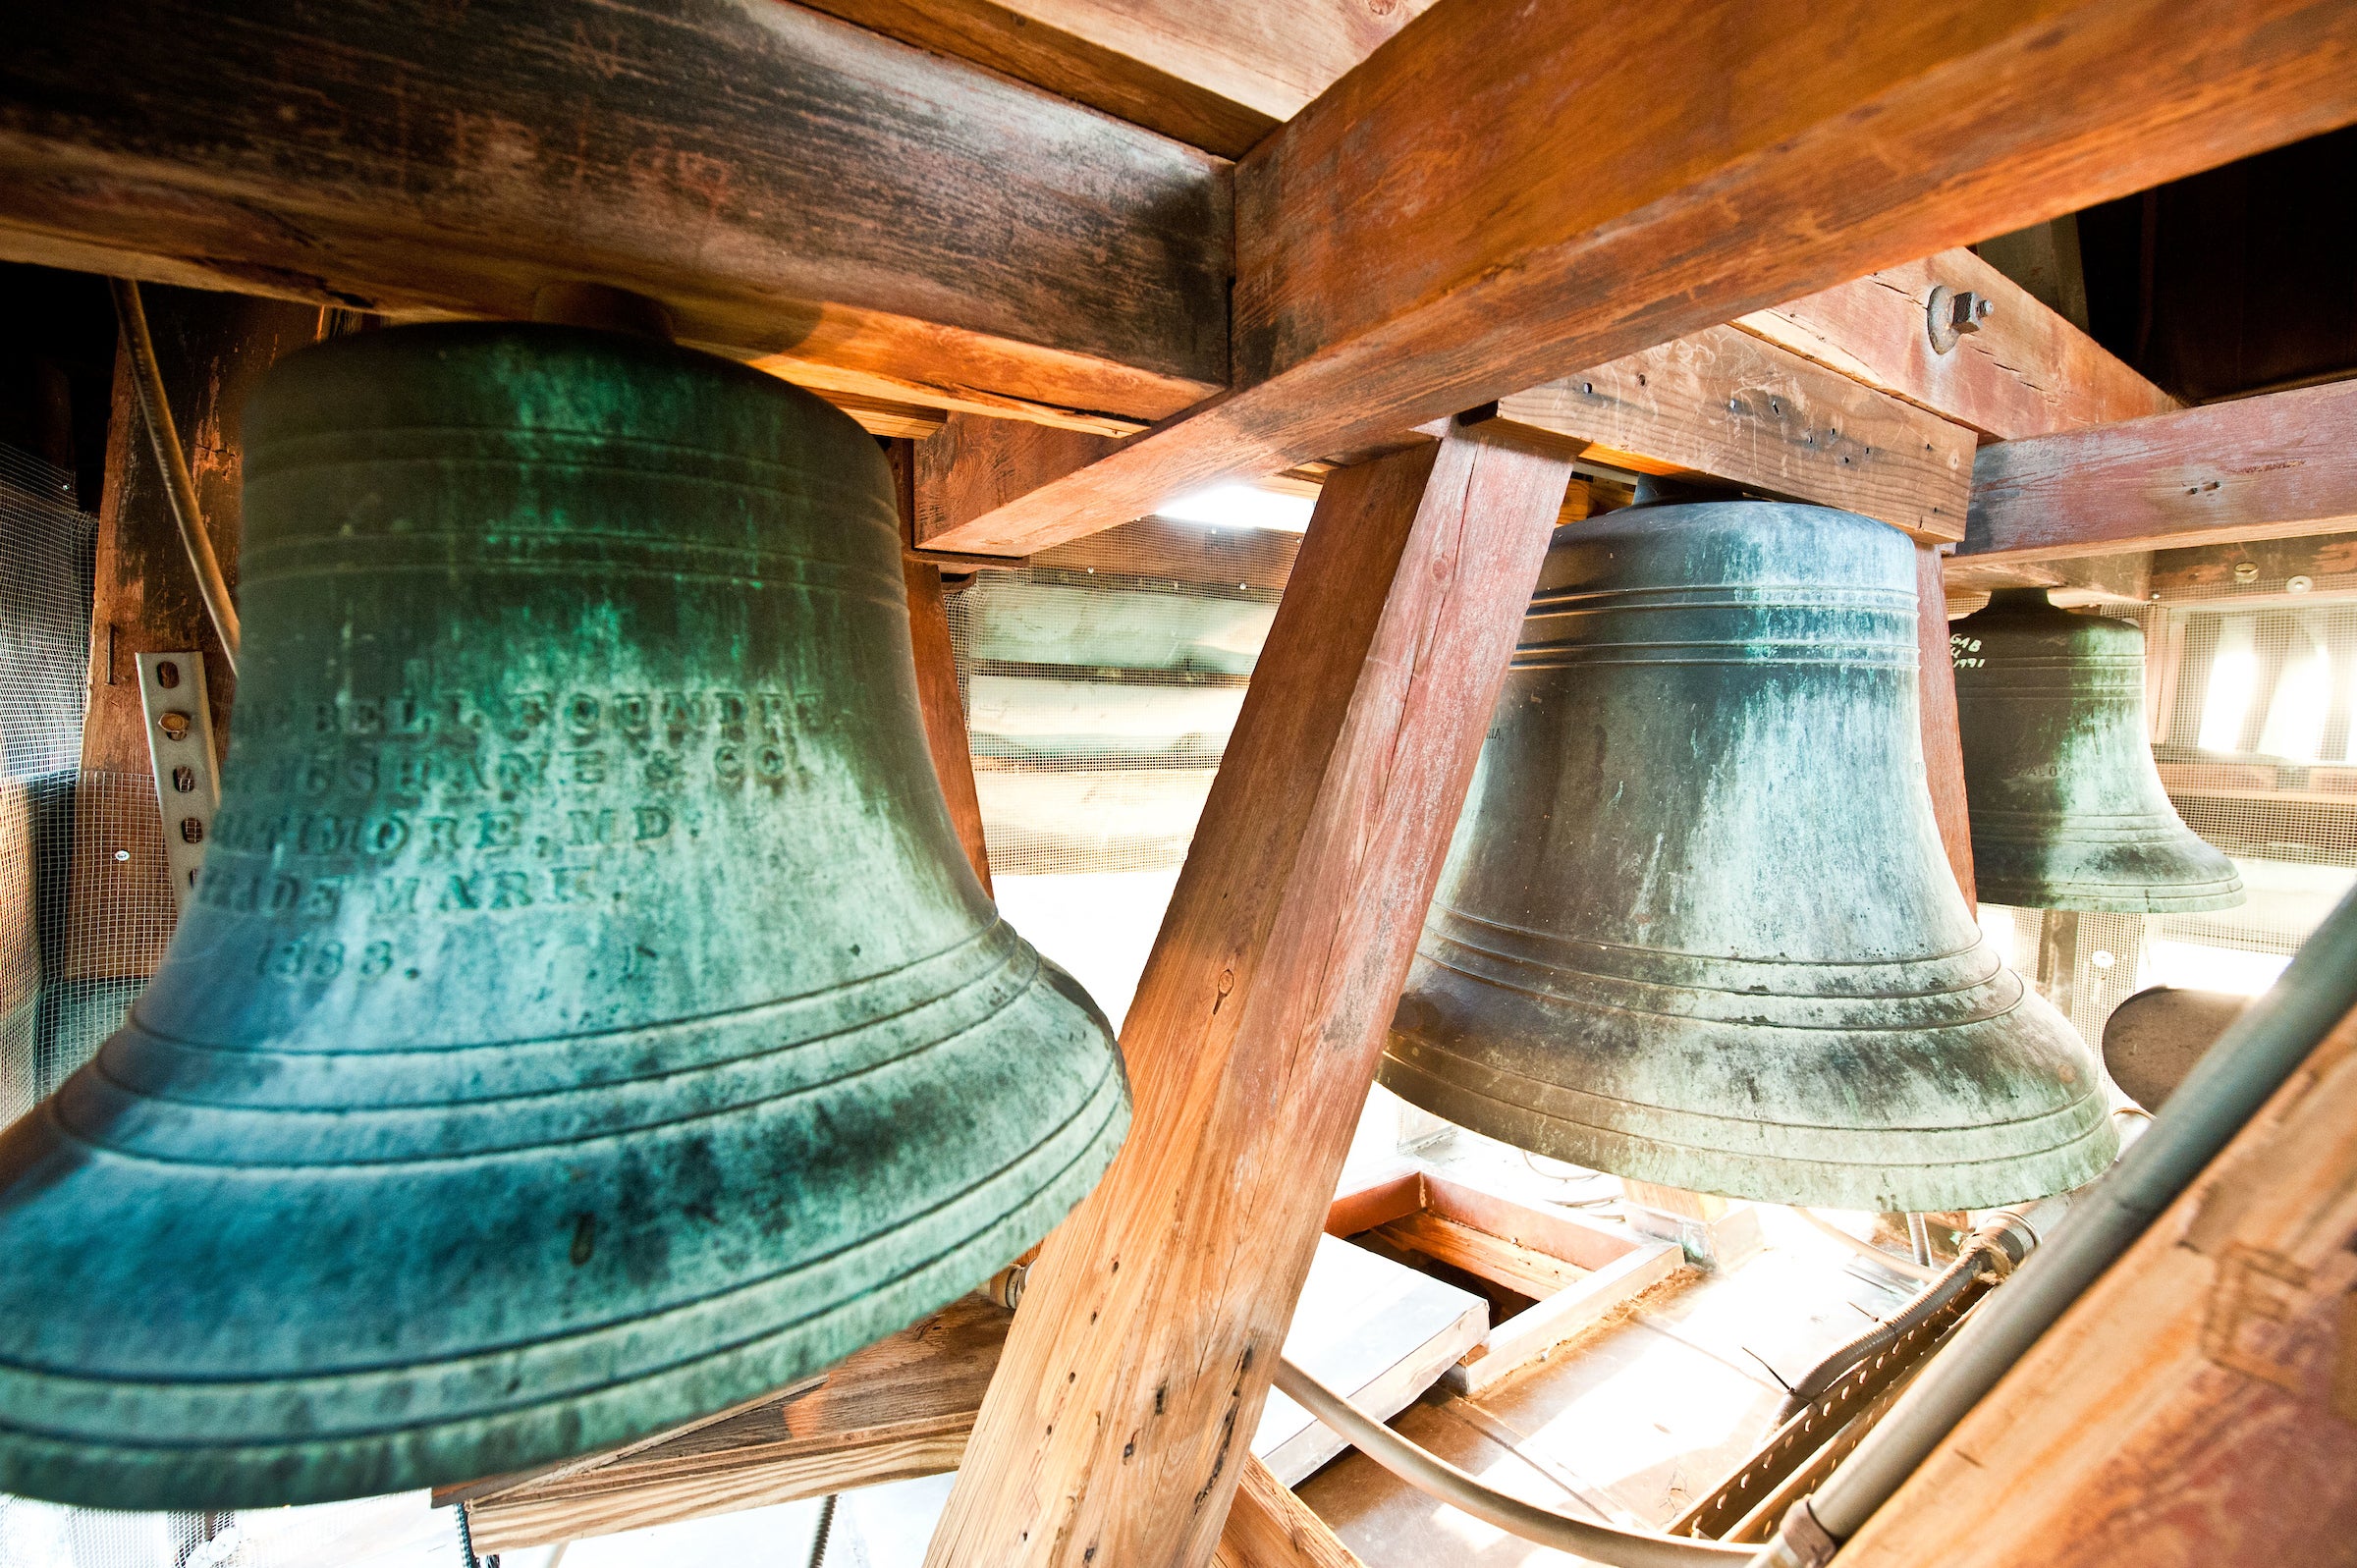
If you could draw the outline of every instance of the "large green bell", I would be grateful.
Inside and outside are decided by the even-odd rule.
[[[2116,1148],[2093,1055],[2065,1020],[2008,970],[1979,932],[1941,850],[1917,730],[1916,562],[1906,537],[1867,518],[1812,507],[1738,502],[1637,508],[1562,530],[1547,558],[1389,1041],[1382,1081],[1408,1100],[1480,1133],[1601,1169],[1690,1189],[1783,1202],[1882,1210],[1948,1210],[2012,1201],[2076,1186],[2106,1168]]]
[[[1002,924],[958,849],[920,730],[892,491],[880,450],[849,418],[771,377],[668,346],[564,327],[433,326],[374,332],[303,351],[272,371],[247,412],[243,671],[224,803],[194,902],[129,1024],[0,1146],[0,1490],[113,1508],[194,1508],[306,1502],[508,1473],[634,1438],[787,1384],[959,1295],[1045,1233],[1101,1173],[1128,1123],[1126,1085],[1105,1022],[1083,992]]]
[[[2055,608],[2042,588],[1999,589],[1987,606],[1950,626],[1976,882],[1981,898],[2010,906],[2122,912],[2191,912],[2238,906],[2245,898],[2233,862],[2187,828],[2165,794],[2146,738],[2144,634],[2135,623]]]

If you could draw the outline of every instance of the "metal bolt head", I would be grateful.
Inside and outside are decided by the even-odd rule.
[[[2246,561],[2235,564],[2232,569],[2233,578],[2237,583],[2246,584],[2254,582],[2259,578],[2259,568],[2255,563]]]
[[[2309,592],[2313,587],[2313,579],[2305,574],[2295,574],[2287,579],[2285,586],[2287,593],[2302,594]]]
[[[160,729],[168,738],[177,741],[187,737],[191,728],[191,716],[183,710],[169,710],[158,721]]]

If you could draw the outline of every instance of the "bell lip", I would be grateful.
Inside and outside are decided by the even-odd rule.
[[[756,1354],[742,1342],[648,1377],[622,1380],[584,1395],[571,1391],[498,1414],[324,1440],[163,1447],[123,1442],[89,1442],[0,1427],[0,1491],[68,1505],[137,1510],[185,1510],[305,1505],[455,1485],[527,1471],[631,1442],[780,1389],[948,1306],[1047,1234],[1095,1186],[1126,1136],[1130,1110],[1126,1077],[1117,1058],[1098,1093],[1074,1114],[1075,1121],[1102,1106],[1102,1117],[1072,1157],[967,1241],[900,1275],[826,1308],[820,1317],[855,1322],[862,1309],[884,1311],[891,1321],[850,1327],[831,1336],[810,1335],[807,1317],[774,1330],[769,1338],[781,1342],[801,1335],[818,1353],[798,1349],[782,1358],[783,1375],[769,1371],[711,1395],[689,1391],[717,1365]],[[583,1406],[604,1399],[653,1405],[669,1392],[660,1414],[583,1442],[558,1437]],[[477,1458],[489,1431],[521,1428],[541,1435],[490,1460]]]
[[[604,1320],[553,1338],[361,1371],[430,1379],[437,1372],[539,1347],[561,1355],[585,1354],[670,1315],[720,1312],[744,1288],[791,1289],[793,1277],[901,1243],[959,1205],[985,1206],[971,1231],[889,1277],[869,1281],[791,1317],[774,1313],[758,1330],[646,1371],[625,1370],[595,1387],[568,1382],[526,1402],[445,1415],[412,1424],[350,1425],[325,1437],[214,1440],[186,1419],[175,1440],[139,1442],[141,1395],[174,1387],[166,1378],[83,1378],[0,1362],[0,1491],[83,1507],[176,1510],[261,1507],[327,1502],[517,1474],[642,1439],[781,1388],[948,1306],[1049,1232],[1093,1188],[1126,1137],[1132,1111],[1125,1064],[1103,1013],[1059,965],[1039,956],[1027,990],[1043,1005],[1071,1012],[1104,1067],[1060,1125],[990,1174],[837,1251],[733,1291],[710,1293],[649,1314]],[[356,1375],[330,1371],[223,1380],[225,1387],[301,1400],[305,1385]],[[134,1406],[110,1435],[87,1435],[91,1403]],[[32,1403],[27,1384],[77,1385]],[[84,1433],[61,1435],[62,1415],[79,1418]]]
[[[1546,1116],[1524,1107],[1440,1079],[1392,1054],[1388,1045],[1378,1075],[1385,1087],[1411,1104],[1474,1132],[1540,1155],[1627,1178],[1756,1202],[1878,1212],[1935,1212],[1995,1207],[2080,1188],[2110,1167],[2119,1149],[2116,1129],[2097,1090],[2057,1109],[2056,1114],[2094,1107],[2087,1126],[2059,1144],[1983,1161],[1927,1165],[1853,1163],[1754,1153],[1736,1156]]]

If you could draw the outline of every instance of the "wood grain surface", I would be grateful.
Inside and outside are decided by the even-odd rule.
[[[2357,1562],[2357,1014],[2344,1020],[2208,1169],[2033,1347],[1838,1554],[1837,1568],[2105,1568],[2128,1562],[2163,1568],[2324,1568]]]
[[[1975,443],[1973,431],[1731,327],[1717,327],[1501,399],[1498,416],[1576,441],[1587,460],[1643,473],[1720,479],[1767,494],[1844,510],[1891,523],[1920,539],[1951,541],[1962,537]]]
[[[2003,443],[1983,450],[1976,463],[1971,514],[1959,558],[1985,562],[2049,559],[2331,533],[2357,525],[2357,380],[2270,394],[2092,429]]]
[[[1359,1560],[1310,1508],[1278,1481],[1258,1459],[1246,1455],[1237,1488],[1213,1559],[1222,1568],[1364,1568]]]
[[[943,547],[1019,554],[1149,513],[1165,498],[1228,478],[1278,471],[1897,263],[2357,120],[2357,12],[2326,0],[1937,0],[1905,10],[1786,0],[1694,12],[1632,0],[1579,7],[1528,7],[1501,26],[1483,0],[1441,0],[1237,163],[1233,391],[959,528]],[[1680,80],[1711,83],[1707,115],[1684,93],[1635,90],[1628,61],[1675,60]]]
[[[1107,1177],[1046,1243],[928,1561],[934,1565],[1199,1566],[1210,1559],[1328,1204],[1568,476],[1567,463],[1452,429],[1442,441],[1330,476],[1123,1032],[1137,1106],[1131,1136]]]
[[[1892,267],[1735,320],[1735,327],[1994,439],[2007,440],[2137,418],[2176,409],[2178,403],[1974,252],[1958,248]],[[1949,352],[1937,352],[1929,334],[1927,307],[1933,288],[1977,293],[1995,307],[1976,333],[1964,334]]]
[[[875,385],[842,388],[908,402],[910,387],[967,388],[1058,407],[1157,418],[1197,401],[1228,376],[1229,171],[1222,160],[997,75],[776,0],[677,0],[655,7],[577,0],[359,1],[321,8],[297,0],[223,0],[196,25],[158,0],[98,0],[22,11],[0,59],[0,256],[410,315],[523,316],[542,283],[605,283],[660,298],[685,341],[877,375]]]
[[[1919,610],[1919,721],[1928,787],[1946,854],[1966,904],[1977,908],[1977,892],[1964,778],[1959,715],[1950,648],[1943,560],[1935,547],[1917,544]]]

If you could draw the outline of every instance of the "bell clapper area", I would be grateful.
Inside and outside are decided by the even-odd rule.
[[[2355,8],[2254,0],[2153,19],[2132,0],[1760,17],[1709,0],[1493,15],[1476,0],[893,0],[357,6],[89,0],[27,13],[0,58],[0,1568],[1966,1568],[2337,1563],[2357,1530],[2357,218]]]

